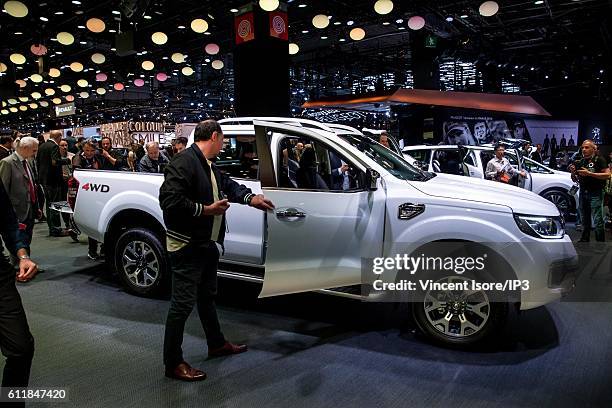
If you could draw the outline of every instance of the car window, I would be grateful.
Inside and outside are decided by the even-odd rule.
[[[461,163],[462,163],[459,151],[458,149],[441,149],[434,151],[432,159],[432,164],[434,171],[449,174],[462,175],[463,173]]]
[[[488,162],[495,157],[495,155],[493,151],[488,151],[484,150],[480,152],[480,153],[483,170],[485,173]]]
[[[505,153],[504,157],[506,157],[511,165],[516,168],[518,168],[518,163],[517,156],[512,153],[506,152]]]
[[[463,161],[467,164],[473,166],[477,166],[476,161],[476,159],[474,151],[468,149],[468,151]]]
[[[324,191],[358,191],[363,190],[365,175],[348,160],[336,150],[319,141],[302,137],[286,136],[279,141],[279,162],[277,178],[280,187]]]
[[[528,171],[532,173],[547,174],[551,174],[552,172],[543,166],[536,162],[530,159],[526,158],[524,160],[524,166]]]
[[[429,149],[421,149],[417,150],[407,150],[406,153],[413,157],[415,159],[425,164],[429,164],[431,155],[431,150]]]
[[[240,136],[224,135],[224,144],[222,149],[217,157],[215,163],[219,170],[231,177],[249,179],[258,179],[258,160],[255,140],[255,136]]]

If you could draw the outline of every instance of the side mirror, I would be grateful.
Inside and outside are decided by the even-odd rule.
[[[377,189],[377,182],[380,177],[380,175],[377,171],[370,168],[369,167],[366,171],[366,188],[370,191],[376,191]]]

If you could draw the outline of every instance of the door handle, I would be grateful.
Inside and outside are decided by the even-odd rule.
[[[276,212],[276,216],[279,218],[305,218],[306,214],[303,212],[290,208],[292,209],[280,210]]]

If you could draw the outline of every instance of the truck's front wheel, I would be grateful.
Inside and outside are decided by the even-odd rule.
[[[153,296],[158,294],[163,288],[168,269],[165,252],[159,238],[152,232],[146,229],[137,228],[128,230],[120,235],[115,248],[114,255],[115,269],[127,290],[132,293],[143,296]]]

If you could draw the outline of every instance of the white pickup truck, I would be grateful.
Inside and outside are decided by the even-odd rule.
[[[531,289],[511,304],[492,301],[483,291],[474,290],[461,292],[424,290],[412,298],[411,310],[419,328],[432,339],[448,344],[463,345],[473,344],[498,331],[512,306],[522,310],[537,307],[558,299],[572,284],[570,273],[576,261],[575,247],[564,231],[564,222],[555,205],[533,193],[518,188],[457,176],[424,172],[410,165],[401,157],[347,127],[326,125],[311,121],[279,118],[221,120],[226,143],[216,163],[220,169],[258,193],[262,192],[275,203],[276,209],[267,213],[239,204],[232,205],[227,214],[228,229],[225,239],[225,252],[220,262],[219,276],[263,284],[260,297],[311,291],[357,299],[374,298],[381,293],[362,289],[372,274],[364,267],[369,259],[418,254],[425,244],[450,242],[470,244],[496,255],[500,261],[493,268],[508,266],[513,279],[528,280]],[[169,273],[165,250],[165,227],[157,196],[164,175],[111,171],[77,170],[74,175],[78,182],[74,219],[83,233],[105,243],[107,259],[130,292],[147,295],[163,287]],[[385,282],[398,283],[400,275],[396,269],[390,268],[376,278]],[[343,174],[334,173],[340,162],[350,170]],[[450,271],[440,280],[464,278]],[[315,161],[307,165],[314,155],[304,153],[303,147],[314,150]],[[304,184],[305,180],[317,180],[317,186]]]

